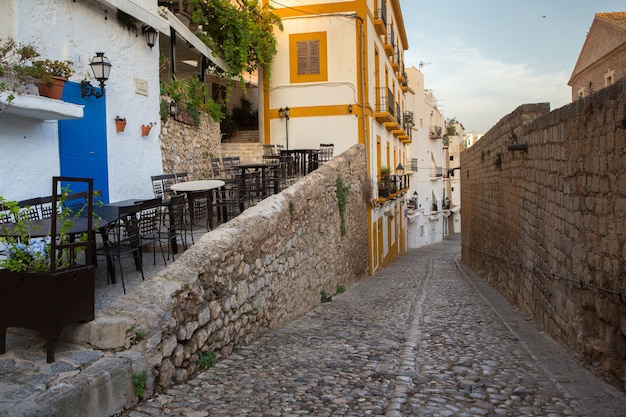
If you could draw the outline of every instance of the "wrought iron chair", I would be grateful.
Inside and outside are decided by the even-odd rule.
[[[140,206],[139,218],[139,245],[141,249],[152,244],[153,258],[153,264],[156,265],[156,245],[158,242],[162,255],[164,263],[165,261],[165,255],[163,252],[162,243],[160,237],[160,232],[162,209],[162,199],[157,197],[153,199],[143,201]]]
[[[41,204],[41,197],[37,197],[33,198],[19,201],[18,205],[21,209],[18,215],[22,220],[37,220],[41,219],[41,216],[39,208]]]
[[[175,177],[176,183],[187,182],[188,180],[188,173],[186,172],[177,172],[179,173],[175,173]]]
[[[236,178],[231,183],[227,183],[225,187],[223,187],[217,191],[217,196],[215,204],[217,212],[217,216],[220,223],[224,223],[238,215],[242,211],[245,209],[245,183],[245,179],[242,174],[237,174]]]
[[[320,144],[318,156],[318,162],[319,164],[323,164],[331,160],[333,156],[334,150],[334,144]]]
[[[184,232],[184,224],[186,208],[185,194],[174,194],[171,198],[167,214],[167,221],[163,219],[159,233],[159,239],[161,243],[166,242],[168,249],[168,261],[171,254],[173,260],[175,256],[177,244],[177,239],[180,232]],[[185,249],[187,250],[186,235],[184,239],[181,233],[181,241]]]
[[[152,183],[154,195],[155,197],[159,197],[167,201],[171,197],[173,193],[170,188],[176,181],[176,174],[162,174],[160,175],[151,176]]]
[[[119,207],[118,215],[116,220],[108,225],[101,233],[103,243],[101,247],[97,248],[96,254],[107,256],[107,276],[114,276],[115,270],[115,261],[119,265],[120,275],[122,281],[123,291],[126,294],[123,271],[122,258],[132,255],[135,261],[135,266],[141,273],[142,279],[144,279],[143,269],[140,251],[140,239],[138,214],[141,209],[141,204],[138,204],[129,206]]]
[[[187,212],[184,226],[185,240],[186,242],[186,233],[189,232],[191,236],[192,244],[195,244],[193,232],[201,225],[208,231],[211,229],[213,223],[212,220],[212,191],[195,191],[193,192],[187,192]]]

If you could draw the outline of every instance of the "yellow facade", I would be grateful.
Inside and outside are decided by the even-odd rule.
[[[289,149],[318,148],[321,143],[334,143],[336,154],[340,154],[358,142],[366,145],[368,161],[366,174],[371,181],[373,191],[370,203],[369,224],[370,272],[374,272],[406,252],[406,228],[404,192],[408,187],[404,176],[397,175],[396,168],[399,164],[406,166],[407,145],[411,143],[409,121],[405,113],[406,74],[404,70],[404,54],[408,46],[399,0],[311,1],[285,1],[276,2],[264,0],[282,20],[284,31],[276,30],[277,52],[271,70],[271,82],[264,82],[260,110],[263,115],[263,142],[271,144],[289,145]],[[382,171],[390,173],[394,185],[379,191]],[[280,118],[278,109],[290,107],[289,121]]]

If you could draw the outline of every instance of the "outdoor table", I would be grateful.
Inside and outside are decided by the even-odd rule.
[[[261,178],[263,186],[262,196],[266,198],[267,194],[265,187],[266,182],[269,177],[269,171],[274,168],[278,167],[280,165],[277,163],[252,163],[250,164],[241,164],[233,167],[233,169],[239,171],[240,176],[242,182],[246,173],[257,172],[261,171]],[[276,195],[279,191],[278,182],[274,182],[274,192]],[[245,184],[239,184],[242,186]],[[245,190],[245,187],[241,188]]]
[[[193,180],[195,181],[190,181],[173,184],[170,188],[176,192],[208,191],[220,188],[224,186],[225,182],[221,180]]]
[[[318,159],[319,149],[291,149],[287,150],[281,150],[281,155],[286,156],[290,156],[295,158],[299,175],[305,175],[313,171],[318,168]]]
[[[209,206],[209,226],[212,230],[213,226],[212,210],[213,190],[221,188],[225,186],[225,182],[222,180],[193,180],[195,181],[190,181],[173,184],[170,188],[173,191],[177,193],[184,193],[200,191],[211,191],[211,197],[208,202]],[[190,207],[190,210],[193,210],[193,207]]]

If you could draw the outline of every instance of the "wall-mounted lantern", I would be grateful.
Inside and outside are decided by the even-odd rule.
[[[289,148],[288,135],[288,121],[290,117],[290,110],[288,106],[284,107],[286,108],[280,108],[278,112],[279,112],[279,116],[281,119],[285,119],[286,139],[286,150],[290,149]]]
[[[97,52],[96,55],[89,64],[92,70],[94,77],[99,83],[101,91],[99,92],[95,90],[95,89],[88,80],[81,81],[81,97],[85,98],[93,96],[98,99],[104,95],[105,84],[108,79],[112,65],[109,61],[107,57],[104,56],[104,52]]]
[[[145,26],[142,26],[142,33],[144,36],[146,42],[150,49],[151,49],[155,46],[158,34],[158,33],[159,32],[152,27],[147,25],[143,25]]]

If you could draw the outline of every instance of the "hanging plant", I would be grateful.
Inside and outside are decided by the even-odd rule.
[[[137,37],[139,28],[138,30],[139,21],[132,16],[118,9],[116,17],[119,24],[128,30],[134,32]]]
[[[259,5],[258,1],[238,1],[234,4],[227,0],[190,0],[190,8],[192,15],[192,21],[201,29],[197,34],[199,38],[227,63],[228,69],[224,75],[228,81],[227,90],[232,89],[232,79],[238,79],[245,90],[244,73],[252,73],[260,67],[265,68],[267,78],[270,78],[271,63],[277,51],[276,44],[276,39],[273,32],[275,26],[282,30],[282,23],[279,17],[272,12],[269,5]],[[217,72],[222,72],[217,68],[213,68]]]
[[[199,126],[200,118],[200,113],[206,113],[210,115],[214,121],[219,122],[223,119],[224,115],[219,104],[212,100],[208,93],[207,84],[199,81],[197,76],[187,79],[176,78],[175,74],[170,82],[161,84],[161,93],[168,96],[178,104],[178,113],[177,120],[183,121],[187,118],[191,118],[191,123],[197,127]]]

